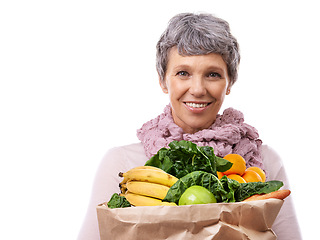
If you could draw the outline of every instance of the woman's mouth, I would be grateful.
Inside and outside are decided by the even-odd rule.
[[[193,113],[201,113],[206,110],[211,103],[211,102],[200,103],[192,102],[184,102],[185,105],[188,110]]]
[[[195,108],[203,108],[209,105],[211,103],[198,103],[186,102],[185,104],[190,107]]]

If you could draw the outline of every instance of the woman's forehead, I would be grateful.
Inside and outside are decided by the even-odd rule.
[[[190,67],[200,65],[208,67],[212,67],[219,68],[223,70],[227,69],[227,66],[223,59],[221,55],[216,53],[211,53],[203,55],[180,55],[176,47],[174,47],[169,51],[168,58],[167,69],[170,68],[178,66],[190,66]]]

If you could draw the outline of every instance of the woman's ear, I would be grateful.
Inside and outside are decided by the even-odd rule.
[[[229,95],[231,90],[232,84],[231,85],[230,81],[228,81],[228,85],[226,91],[226,95]]]
[[[159,83],[162,90],[166,95],[168,92],[167,86],[165,81],[163,78],[162,80],[160,76],[159,79]]]

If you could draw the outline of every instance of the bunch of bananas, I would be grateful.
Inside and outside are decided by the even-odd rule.
[[[141,166],[132,169],[124,173],[120,172],[119,176],[124,178],[122,182],[119,185],[121,192],[120,196],[124,196],[129,201],[131,205],[138,206],[147,206],[170,205],[176,205],[175,203],[163,202],[162,201],[165,197],[169,189],[178,179],[175,177],[158,168],[150,166]]]

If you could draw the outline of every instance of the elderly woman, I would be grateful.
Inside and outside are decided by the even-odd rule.
[[[285,188],[289,188],[287,178],[281,161],[276,153],[262,143],[255,128],[245,123],[241,112],[231,108],[224,110],[222,114],[218,114],[226,96],[230,94],[231,89],[237,78],[237,71],[240,60],[239,47],[236,39],[232,36],[227,22],[208,14],[195,14],[187,13],[178,15],[172,18],[157,45],[157,69],[159,76],[159,83],[164,93],[169,95],[170,103],[158,117],[147,122],[139,129],[137,135],[141,142],[112,149],[104,156],[95,179],[91,200],[85,220],[78,239],[99,239],[99,233],[96,212],[96,205],[108,201],[113,193],[119,192],[118,186],[119,180],[117,173],[126,171],[134,167],[142,165],[161,148],[167,146],[172,140],[188,140],[200,145],[208,145],[213,147],[216,155],[221,156],[231,153],[238,153],[244,157],[248,166],[258,166],[264,169],[269,180],[280,180],[284,182]],[[275,232],[280,240],[289,239],[301,239],[298,224],[296,219],[291,197],[288,197],[285,202],[273,226]]]

